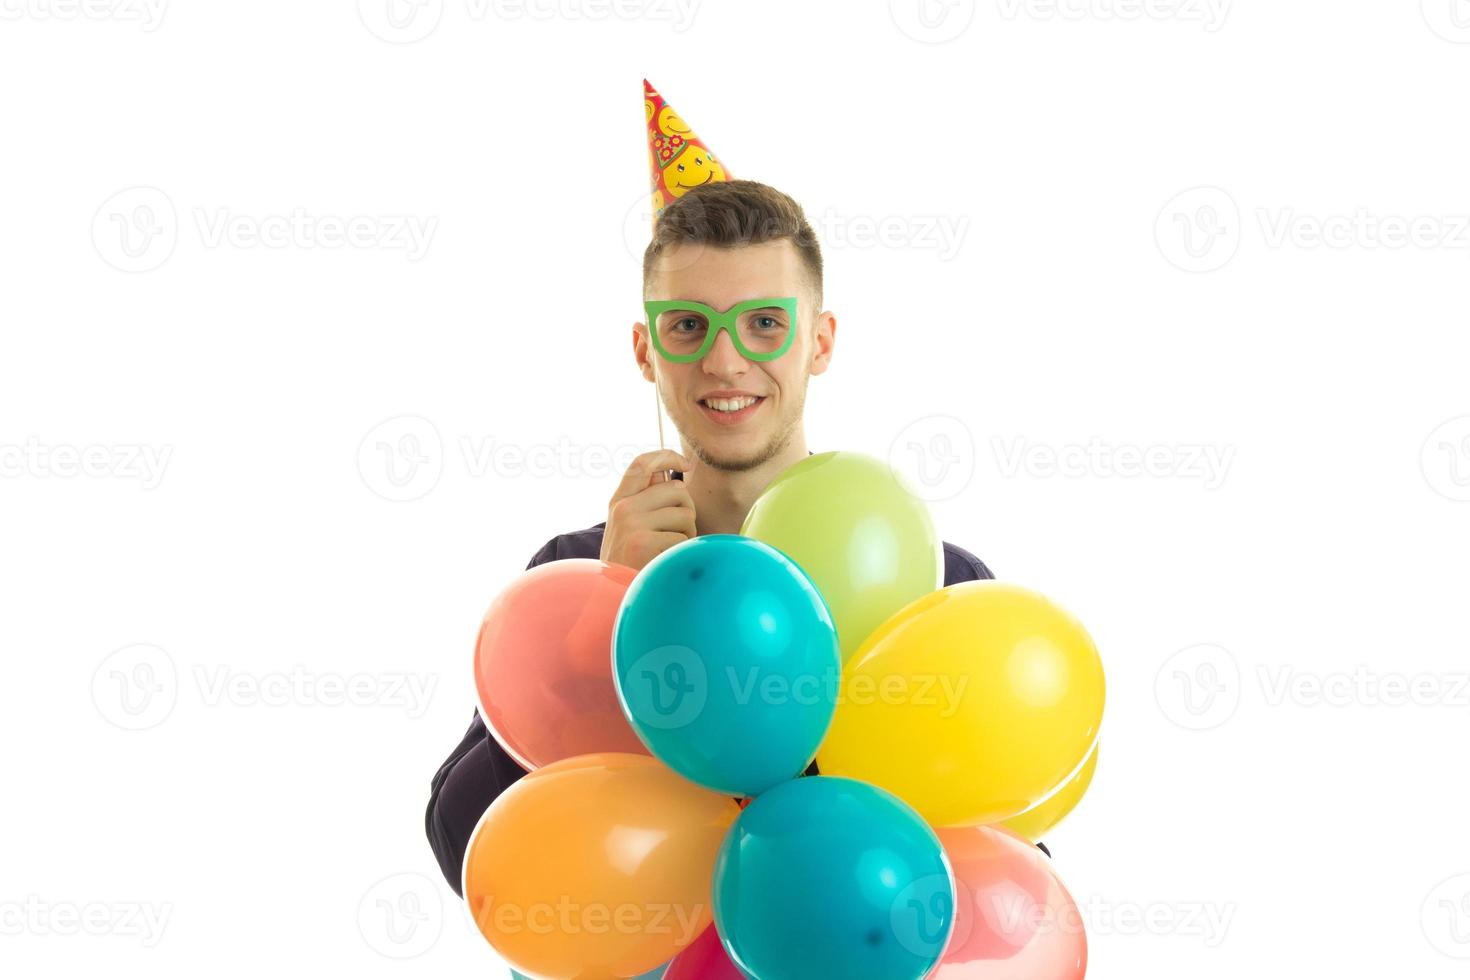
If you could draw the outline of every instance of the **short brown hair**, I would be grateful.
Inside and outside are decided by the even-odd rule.
[[[766,184],[749,180],[710,181],[690,190],[667,205],[655,223],[652,239],[643,255],[643,277],[645,294],[656,261],[666,248],[683,243],[696,243],[730,248],[787,239],[793,243],[803,264],[818,310],[821,304],[823,265],[819,243],[799,204],[788,195]]]

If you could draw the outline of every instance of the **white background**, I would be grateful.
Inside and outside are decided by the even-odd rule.
[[[0,0],[0,447],[0,571],[5,827],[0,839],[0,955],[10,975],[259,976],[288,971],[374,977],[502,975],[435,867],[421,824],[431,776],[471,719],[470,649],[483,608],[550,536],[600,521],[624,460],[658,444],[651,394],[629,353],[647,227],[641,81],[646,75],[737,175],[771,182],[802,201],[827,250],[826,303],[840,323],[833,368],[809,390],[808,446],[887,456],[923,484],[944,537],[1076,611],[1101,645],[1110,684],[1100,769],[1088,799],[1047,841],[1091,932],[1092,977],[1463,976],[1470,953],[1470,848],[1465,829],[1470,515],[1469,193],[1470,5],[1463,0],[1328,2],[913,0],[848,4],[633,0],[620,7],[440,0],[325,4]],[[332,246],[331,227],[353,218],[359,238]]]

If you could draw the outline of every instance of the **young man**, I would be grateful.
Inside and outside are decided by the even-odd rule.
[[[665,449],[635,458],[609,502],[607,521],[551,538],[531,559],[527,568],[562,558],[596,558],[638,569],[667,549],[698,534],[737,533],[754,501],[779,472],[809,455],[803,425],[803,411],[809,379],[830,367],[837,324],[833,313],[822,310],[822,261],[815,235],[795,201],[771,187],[752,181],[711,182],[683,195],[662,210],[644,258],[645,300],[692,300],[721,313],[750,300],[796,297],[796,323],[783,323],[784,308],[757,306],[740,314],[735,328],[748,350],[785,344],[783,330],[795,331],[783,353],[769,360],[746,359],[727,331],[718,331],[702,358],[668,359],[704,346],[701,317],[676,308],[632,325],[633,358],[645,381],[654,383],[680,438],[682,453]],[[476,714],[466,735],[433,777],[425,828],[444,876],[458,894],[464,854],[477,821],[494,798],[526,773],[495,741]],[[989,569],[970,552],[945,542],[945,585],[993,577]]]

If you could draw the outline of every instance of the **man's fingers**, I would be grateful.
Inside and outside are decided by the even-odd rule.
[[[671,471],[677,469],[687,478],[688,472],[692,467],[693,462],[676,453],[677,465],[669,466],[661,465],[654,469],[646,486],[651,486],[658,483],[673,481]]]
[[[648,528],[659,533],[660,540],[665,535],[670,535],[665,546],[671,546],[688,537],[697,536],[697,532],[694,512],[690,508],[676,507],[664,507],[648,513]]]
[[[647,452],[636,457],[625,473],[613,497],[613,501],[636,494],[648,487],[653,481],[654,474],[666,470],[678,470],[685,473],[690,466],[689,461],[678,452],[668,449]]]
[[[680,480],[652,484],[637,494],[614,503],[626,513],[645,512],[667,507],[678,507],[693,510],[694,504],[688,489]]]

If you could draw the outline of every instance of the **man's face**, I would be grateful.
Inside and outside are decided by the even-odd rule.
[[[830,313],[820,313],[793,243],[786,239],[731,248],[684,244],[668,249],[650,274],[646,300],[695,300],[722,311],[744,300],[788,296],[799,298],[797,335],[788,352],[772,361],[746,361],[726,333],[720,331],[705,358],[686,364],[667,362],[650,346],[646,323],[635,324],[635,352],[646,379],[657,381],[666,411],[700,462],[715,469],[744,470],[758,466],[779,454],[789,443],[801,422],[809,377],[827,370],[836,322]],[[711,400],[731,409],[752,398],[755,404],[732,413],[712,406]]]

